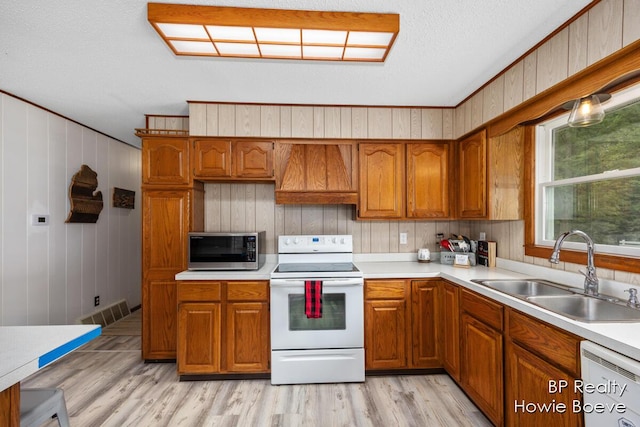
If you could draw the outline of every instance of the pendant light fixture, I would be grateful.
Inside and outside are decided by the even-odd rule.
[[[568,121],[568,125],[571,127],[587,127],[602,122],[605,116],[604,110],[601,104],[611,98],[611,95],[606,93],[598,93],[566,103],[563,107],[566,109],[571,109]]]

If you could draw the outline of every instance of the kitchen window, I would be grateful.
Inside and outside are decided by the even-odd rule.
[[[597,252],[621,255],[640,256],[640,84],[613,95],[612,99],[604,104],[606,115],[602,123],[583,128],[572,128],[567,125],[568,113],[536,126],[536,218],[535,229],[536,245],[552,246],[558,235],[565,231],[579,229],[590,235],[596,244]],[[584,251],[584,241],[568,242],[564,246]]]

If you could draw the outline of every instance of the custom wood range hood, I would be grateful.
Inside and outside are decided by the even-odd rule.
[[[321,144],[311,140],[296,140],[294,141],[279,141],[275,147],[275,177],[276,183],[275,198],[276,204],[357,204],[358,200],[357,169],[357,145],[355,141],[323,140]]]

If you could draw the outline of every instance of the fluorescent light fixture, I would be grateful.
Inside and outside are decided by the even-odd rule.
[[[243,8],[158,3],[148,3],[148,20],[165,42],[176,55],[202,56],[221,56],[259,58],[328,60],[339,61],[384,62],[399,32],[399,15],[395,14]]]

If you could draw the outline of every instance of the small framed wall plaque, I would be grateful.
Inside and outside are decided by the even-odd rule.
[[[113,207],[129,209],[134,209],[135,205],[135,191],[128,190],[114,187],[113,196]]]

